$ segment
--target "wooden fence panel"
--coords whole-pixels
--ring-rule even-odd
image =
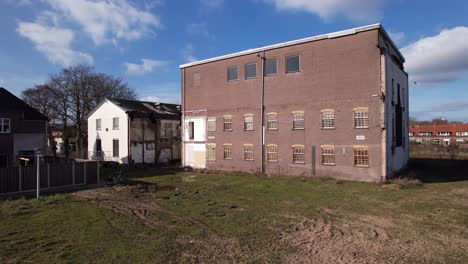
[[[18,168],[16,167],[11,167],[7,168],[0,168],[0,193],[16,192],[19,191],[19,185]]]
[[[86,183],[89,184],[97,184],[97,162],[87,162],[86,167]]]
[[[24,166],[26,167],[22,167],[22,191],[24,191],[36,189],[36,167],[34,166]]]
[[[79,162],[75,163],[75,184],[83,184],[85,183],[84,178],[84,163],[82,162]]]

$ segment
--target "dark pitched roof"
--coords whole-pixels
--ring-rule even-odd
[[[0,86],[0,113],[4,112],[13,113],[15,112],[24,114],[24,120],[47,120],[47,117],[32,107],[27,104],[4,88]]]
[[[137,116],[153,116],[159,119],[180,119],[181,113],[180,109],[180,105],[164,103],[159,103],[144,101],[129,100],[125,99],[107,98],[107,99],[120,107],[130,115]]]

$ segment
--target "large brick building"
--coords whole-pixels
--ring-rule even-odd
[[[218,170],[287,175],[324,176],[366,181],[380,181],[392,175],[408,163],[408,76],[404,69],[404,58],[380,24],[363,27],[287,42],[181,65],[182,84],[183,138],[183,165]]]
[[[468,144],[468,124],[433,124],[431,125],[418,125],[410,126],[409,137],[411,142],[415,143],[424,144],[430,144],[447,146],[455,144]]]

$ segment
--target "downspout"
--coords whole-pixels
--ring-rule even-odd
[[[261,149],[261,154],[260,158],[261,166],[261,174],[265,173],[264,155],[265,149],[264,144],[265,146],[265,136],[264,115],[264,106],[265,76],[265,62],[266,58],[265,55],[265,51],[263,51],[262,55],[256,55],[261,58],[262,62],[262,68],[261,73],[262,71],[261,92],[260,112],[261,120],[261,143],[260,141]]]
[[[384,114],[383,116],[383,120],[384,128],[382,138],[382,151],[383,155],[382,160],[382,173],[381,182],[385,182],[387,180],[388,152],[387,146],[388,132],[388,109],[387,98],[388,84],[388,71],[387,54],[388,50],[386,46],[383,50],[384,50],[383,55],[382,57],[384,61],[383,63],[384,69],[383,73],[385,74],[383,80],[383,85],[384,96],[386,96],[382,98],[383,110]]]
[[[185,166],[186,159],[185,154],[185,147],[184,136],[185,126],[184,128],[185,120],[185,68],[181,68],[181,91],[182,89],[181,96],[182,96],[181,101],[182,105],[181,110],[181,119],[180,124],[181,130],[180,129],[181,136],[180,134],[181,150],[181,166]]]

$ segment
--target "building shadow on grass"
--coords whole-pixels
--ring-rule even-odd
[[[437,159],[411,158],[409,163],[408,170],[402,174],[406,176],[417,179],[424,183],[436,183],[447,182],[464,181],[468,181],[468,160],[459,160]]]

